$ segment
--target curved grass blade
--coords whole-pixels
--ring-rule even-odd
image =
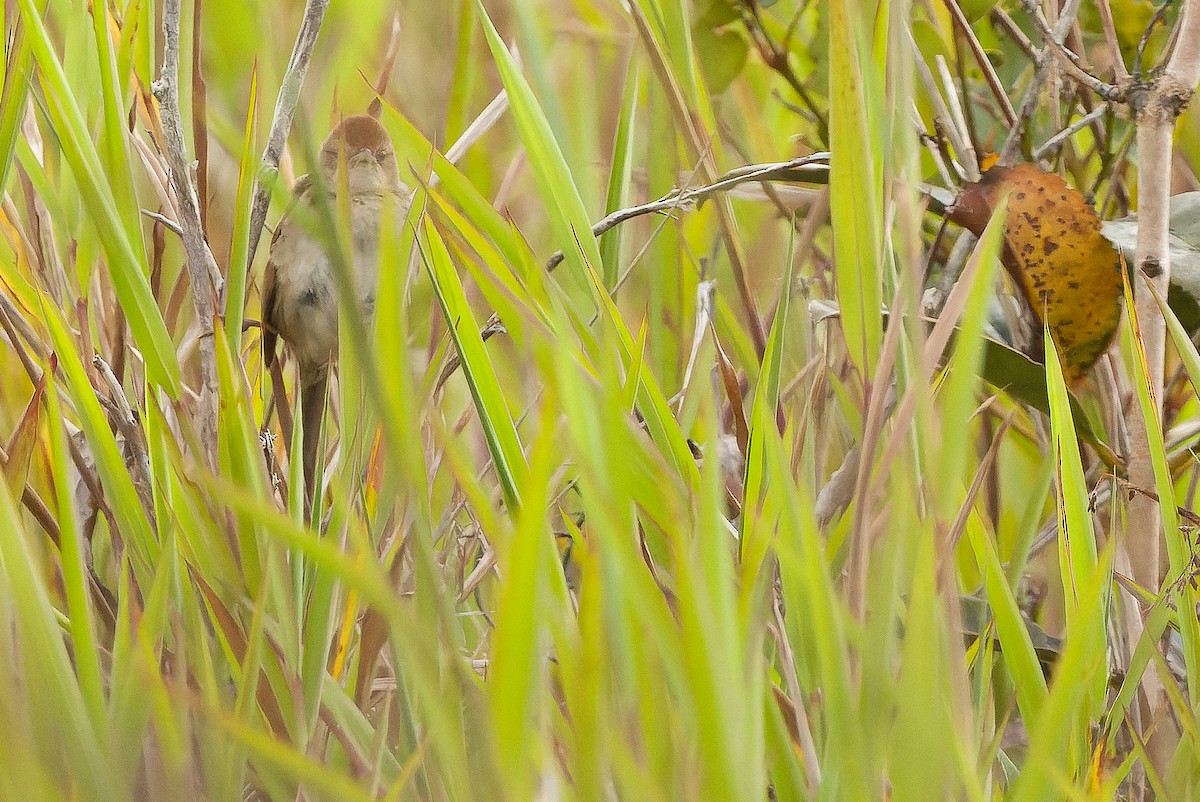
[[[460,358],[465,378],[473,399],[509,510],[514,513],[520,508],[520,489],[524,483],[527,467],[517,430],[509,412],[494,369],[459,279],[444,245],[435,228],[426,221],[423,225],[422,253],[454,344]]]
[[[512,113],[528,154],[530,164],[556,241],[572,268],[572,276],[577,286],[584,290],[589,288],[586,265],[599,267],[603,262],[596,239],[592,233],[590,220],[569,168],[550,126],[529,85],[522,75],[512,55],[504,45],[490,19],[480,3],[480,13],[487,39],[508,95]]]
[[[148,379],[166,389],[173,399],[181,393],[180,371],[172,341],[149,284],[145,254],[136,250],[128,235],[122,215],[95,147],[43,22],[31,0],[18,0],[38,68],[48,113],[62,147],[62,152],[76,178],[85,206],[102,243],[113,288],[145,361]]]

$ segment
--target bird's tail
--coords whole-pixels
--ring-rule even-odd
[[[305,501],[306,513],[310,515],[315,506],[314,500],[319,495],[315,486],[316,478],[316,466],[319,455],[329,372],[327,367],[305,370],[302,380],[301,396],[303,437],[303,468],[305,484]]]

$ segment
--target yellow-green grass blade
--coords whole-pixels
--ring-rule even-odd
[[[446,116],[447,122],[446,128],[449,141],[454,141],[465,132],[471,121],[470,109],[478,83],[479,68],[472,56],[478,31],[477,8],[475,0],[458,0],[457,17],[458,25],[455,46],[454,73],[455,79],[452,83]]]
[[[155,697],[165,693],[160,657],[165,629],[170,622],[169,607],[176,577],[176,556],[172,539],[159,553],[150,582],[135,590],[133,575],[123,570],[120,597],[124,602],[119,609],[119,628],[123,632],[112,652],[109,732],[106,737],[112,748],[114,775],[130,787],[134,785]],[[158,734],[166,743],[171,741],[174,727]],[[139,594],[144,594],[142,607],[135,600]]]
[[[435,228],[427,223],[423,224],[422,252],[449,330],[462,364],[462,370],[473,399],[509,510],[514,513],[520,506],[520,488],[524,486],[527,468],[519,437],[491,361],[468,303],[461,283],[443,243]]]
[[[831,119],[830,210],[836,258],[836,285],[848,355],[864,379],[872,377],[880,350],[882,337],[881,313],[882,299],[881,277],[882,255],[880,240],[882,217],[875,165],[877,150],[873,147],[868,116],[871,105],[868,94],[869,83],[862,70],[861,45],[865,32],[860,7],[848,0],[832,0],[829,6]]]
[[[256,65],[250,76],[248,109],[239,167],[238,180],[234,206],[234,218],[226,289],[225,326],[226,334],[234,354],[241,352],[242,331],[247,283],[251,266],[246,264],[249,248],[250,207],[254,190],[257,155],[254,149],[257,106],[258,71]]]
[[[507,261],[518,274],[528,280],[530,271],[541,269],[528,245],[513,227],[478,190],[467,177],[445,158],[417,129],[414,125],[392,108],[385,105],[385,121],[389,123],[398,148],[405,148],[423,163],[428,160],[440,182],[441,191],[445,197],[460,207],[468,220],[488,237],[504,255]]]
[[[1135,373],[1147,429],[1161,516],[1165,534],[1170,570],[1167,581],[1184,576],[1193,557],[1188,546],[1188,540],[1180,526],[1173,480],[1166,455],[1161,422],[1145,381],[1144,356],[1139,333],[1132,342],[1136,356]],[[1164,298],[1147,283],[1166,319],[1167,327],[1194,390],[1200,387],[1200,354],[1192,340]],[[1194,615],[1182,615],[1180,624],[1191,705],[1195,707],[1200,699],[1200,625]],[[1172,586],[1181,596],[1176,603],[1179,610],[1195,609],[1200,593],[1191,582],[1178,582]],[[1138,326],[1135,310],[1126,278],[1126,308],[1134,311],[1128,316],[1131,326]]]
[[[807,489],[790,483],[790,471],[778,434],[767,428],[763,434],[769,483],[778,483],[780,498],[780,528],[774,547],[779,563],[783,601],[789,610],[807,610],[805,615],[787,616],[788,635],[796,651],[803,690],[809,693],[821,688],[823,711],[819,720],[821,767],[822,774],[833,772],[838,779],[837,793],[844,798],[869,798],[870,781],[863,771],[862,737],[859,726],[861,705],[852,684],[844,606],[833,585],[828,557],[820,540]]]
[[[1057,474],[1060,570],[1064,589],[1067,595],[1066,605],[1068,626],[1079,616],[1092,616],[1093,612],[1083,607],[1078,597],[1076,585],[1089,579],[1098,566],[1096,541],[1089,501],[1089,490],[1083,470],[1071,405],[1057,352],[1050,333],[1045,330],[1047,377],[1053,438],[1058,469]]]
[[[55,486],[56,516],[60,529],[61,561],[71,635],[80,687],[91,724],[98,738],[103,738],[102,725],[106,718],[105,692],[85,560],[85,546],[79,526],[71,489],[69,455],[57,387],[52,384],[46,396],[51,459],[50,464]]]
[[[1104,630],[1095,633],[1093,623],[1077,616],[1074,623],[1068,625],[1064,649],[1059,659],[1046,701],[1037,720],[1024,722],[1030,737],[1024,765],[1009,797],[1014,801],[1060,799],[1071,785],[1082,787],[1088,765],[1092,711],[1096,710],[1093,694],[1097,686],[1106,687],[1108,678]],[[1111,583],[1111,565],[1112,549],[1110,545],[1099,559],[1098,569],[1080,577],[1073,587],[1076,603],[1095,611],[1093,617],[1103,617]]]
[[[635,139],[636,113],[640,90],[639,71],[636,62],[630,63],[615,133],[606,200],[606,212],[611,213],[626,206],[633,162],[633,150]],[[603,267],[604,285],[610,292],[614,290],[620,273],[620,259],[623,227],[618,226],[600,236],[600,249]]]
[[[31,0],[19,0],[23,20],[27,29],[50,116],[65,158],[74,174],[87,211],[103,246],[113,287],[145,361],[148,379],[168,390],[172,398],[178,398],[180,391],[180,371],[171,339],[150,288],[145,254],[135,249],[126,232],[125,225],[95,147],[43,22]]]
[[[142,234],[141,217],[133,184],[133,178],[123,123],[125,106],[117,70],[116,56],[113,52],[107,5],[93,6],[91,12],[94,39],[98,61],[96,73],[99,82],[102,110],[102,126],[99,144],[99,152],[117,210],[124,224],[126,235],[135,253],[144,253],[145,247]]]
[[[970,281],[967,300],[960,319],[953,352],[947,363],[938,397],[941,403],[941,430],[943,446],[936,455],[933,467],[933,490],[937,495],[940,515],[951,521],[955,511],[962,502],[962,486],[970,484],[971,478],[966,472],[969,450],[955,446],[955,441],[968,433],[977,403],[984,344],[984,329],[987,324],[988,306],[994,292],[994,279],[1003,242],[1004,225],[1007,215],[1007,198],[998,205],[958,281]]]
[[[972,515],[966,526],[965,534],[974,554],[984,581],[988,602],[995,620],[1003,660],[1013,678],[1019,708],[1024,721],[1036,721],[1045,705],[1048,692],[1045,678],[1027,628],[991,536],[983,526],[977,515]]]
[[[591,231],[591,223],[569,168],[539,103],[481,4],[480,13],[487,39],[508,95],[512,114],[526,149],[540,195],[559,249],[563,251],[576,286],[584,290],[588,289],[587,266],[599,267],[602,263],[598,244]]]
[[[720,459],[708,458],[703,464],[691,538],[675,540],[680,550],[673,554],[685,676],[689,687],[692,713],[695,717],[702,765],[705,769],[704,785],[716,796],[735,799],[743,789],[761,787],[765,784],[761,708],[757,705],[764,688],[762,658],[753,652],[759,639],[743,629],[733,559],[732,531],[724,517],[724,484]],[[706,444],[713,453],[717,450],[715,440]],[[758,613],[747,616],[757,624]]]
[[[370,802],[376,798],[366,791],[359,782],[321,762],[310,759],[308,755],[260,730],[255,729],[219,710],[208,712],[208,718],[231,738],[243,746],[260,772],[275,775],[276,780],[290,785],[294,783],[305,791],[316,794],[318,798],[348,802]],[[292,790],[289,796],[296,796],[298,791]]]
[[[907,605],[903,618],[903,641],[900,647],[902,667],[894,689],[897,696],[896,735],[892,740],[893,761],[889,772],[893,799],[899,802],[957,795],[959,784],[953,757],[957,748],[955,740],[966,733],[956,732],[953,681],[945,670],[956,651],[949,643],[942,603],[957,604],[957,593],[939,599],[936,539],[931,531],[928,536],[916,539]]]
[[[61,755],[70,755],[70,765],[59,771],[59,779],[70,784],[60,787],[64,794],[72,784],[83,799],[114,799],[119,792],[105,760],[105,750],[89,717],[89,708],[77,680],[70,656],[65,646],[55,609],[40,571],[30,569],[41,564],[31,551],[13,498],[6,484],[0,481],[0,592],[0,615],[6,627],[11,627],[20,646],[19,655],[10,655],[6,672],[19,672],[23,678],[22,687],[32,711],[36,710],[32,731],[24,734],[33,739],[43,762],[61,765]]]
[[[155,536],[109,423],[77,353],[75,341],[69,334],[58,310],[47,300],[44,305],[44,322],[48,328],[68,392],[80,417],[79,424],[85,433],[96,463],[96,469],[124,541],[136,556],[135,565],[144,568],[154,564],[158,548]]]
[[[742,537],[740,543],[743,590],[747,591],[751,587],[768,549],[771,533],[769,528],[751,525],[762,522],[758,519],[760,499],[765,491],[762,438],[764,428],[772,427],[778,428],[777,415],[782,379],[786,328],[788,324],[795,263],[794,259],[788,258],[778,305],[764,356],[751,414],[752,419],[744,483],[743,503],[750,514],[743,517]],[[789,247],[788,254],[794,249]]]
[[[332,571],[314,568],[302,613],[300,679],[303,696],[304,731],[309,731],[316,722],[325,677],[328,671],[330,650],[337,621],[342,611],[342,605],[350,603],[347,591],[339,586],[337,575]],[[334,499],[329,515],[329,532],[339,534],[359,525],[353,518],[349,500],[335,487]]]
[[[451,230],[444,233],[453,233],[475,252],[477,259],[465,254],[449,236],[444,237],[460,256],[460,260],[468,269],[485,298],[503,322],[506,331],[518,343],[526,342],[526,327],[532,324],[547,328],[552,326],[552,317],[545,307],[553,307],[555,300],[541,281],[533,281],[525,285],[499,250],[461,214],[434,191],[429,194],[437,209],[438,215],[448,223]]]
[[[380,245],[381,258],[395,267],[380,272],[377,295],[375,339],[375,362],[378,367],[382,400],[379,414],[390,443],[388,451],[391,459],[398,468],[389,478],[409,489],[416,504],[428,514],[427,475],[421,450],[400,445],[418,441],[421,411],[427,401],[418,390],[419,385],[410,368],[410,339],[411,333],[410,306],[404,292],[406,271],[399,268],[409,265],[410,255],[414,253],[418,226],[424,214],[426,191],[419,188],[400,232],[388,228],[382,229]]]
[[[222,475],[256,495],[265,497],[266,481],[263,456],[241,364],[236,359],[224,329],[216,328],[214,332],[218,379],[222,402],[218,411],[219,439],[219,458]],[[254,528],[248,519],[240,518],[237,522],[236,540],[244,584],[249,587],[258,587],[261,582],[261,563],[259,543]]]
[[[16,26],[11,36],[5,38],[5,68],[0,80],[0,134],[0,193],[5,191],[9,174],[17,147],[20,125],[24,115],[31,81],[31,50],[30,39],[22,26]]]
[[[1058,544],[1059,566],[1065,598],[1066,638],[1076,666],[1074,674],[1067,673],[1065,656],[1061,661],[1058,677],[1071,677],[1070,683],[1079,688],[1065,691],[1066,680],[1051,687],[1050,700],[1043,711],[1043,724],[1049,743],[1043,744],[1046,748],[1057,746],[1071,773],[1081,772],[1087,765],[1086,734],[1091,723],[1099,717],[1103,709],[1108,676],[1106,627],[1111,575],[1111,559],[1099,560],[1088,491],[1070,401],[1056,347],[1048,329],[1045,330],[1047,382],[1057,474],[1056,481],[1059,531]],[[1053,708],[1056,712],[1052,723],[1044,723]]]
[[[641,402],[639,407],[651,436],[670,463],[674,474],[680,477],[691,486],[696,487],[699,482],[699,473],[684,436],[657,381],[644,362],[640,378],[641,388],[639,395]],[[617,335],[623,358],[628,362],[632,360],[636,344],[612,298],[604,288],[601,278],[589,267],[587,272],[605,318],[613,327]]]
[[[507,777],[509,791],[517,798],[530,797],[535,784],[529,768],[536,765],[534,756],[546,747],[546,663],[541,653],[550,598],[543,576],[545,562],[554,567],[553,536],[547,524],[548,487],[555,465],[555,415],[545,408],[539,418],[544,423],[533,442],[526,479],[522,487],[523,504],[516,517],[516,523],[511,536],[497,542],[498,562],[502,575],[497,602],[496,630],[493,634],[487,687],[489,705],[497,743],[509,744],[499,768]]]
[[[271,503],[224,479],[200,475],[196,477],[201,486],[212,492],[231,512],[247,515],[261,534],[303,554],[311,561],[316,569],[327,571],[358,592],[366,603],[376,607],[389,620],[393,620],[399,613],[398,601],[381,567],[375,560],[363,560],[356,556],[343,553],[333,540],[319,537],[306,527],[281,514]]]
[[[569,125],[568,120],[572,119],[564,109],[564,105],[555,89],[565,76],[570,76],[573,65],[555,64],[551,61],[554,51],[554,30],[546,24],[548,15],[543,14],[536,4],[518,3],[512,5],[510,18],[519,32],[514,38],[524,44],[519,60],[513,55],[513,63],[527,78],[538,99],[540,108],[550,131],[564,153],[564,163],[587,163],[584,156],[577,147],[579,138],[583,136],[578,130],[579,125]],[[571,93],[589,95],[593,93]],[[581,119],[577,113],[575,120]],[[591,119],[590,115],[581,118]]]

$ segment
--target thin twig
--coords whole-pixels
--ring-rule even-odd
[[[1142,79],[1142,65],[1145,51],[1155,27],[1162,22],[1170,5],[1170,0],[1166,0],[1154,13],[1146,25],[1135,52],[1132,74]]]
[[[304,79],[329,0],[308,0],[303,18],[277,99],[271,128],[263,155],[251,209],[248,256],[245,268],[247,272],[253,263],[270,202],[270,196],[285,143],[290,132]]]
[[[781,44],[773,40],[768,33],[761,17],[758,3],[744,0],[739,6],[742,20],[764,63],[783,78],[797,95],[804,106],[805,116],[809,116],[815,124],[820,143],[829,143],[829,125],[827,117],[813,100],[807,89],[795,73],[791,66],[787,39]],[[795,22],[787,28],[789,38]]]
[[[1025,7],[1048,48],[1058,59],[1060,63],[1075,80],[1093,91],[1103,99],[1109,101],[1120,101],[1125,99],[1125,91],[1122,87],[1104,82],[1082,69],[1078,62],[1079,57],[1065,48],[1063,42],[1071,24],[1063,26],[1061,21],[1068,18],[1064,16],[1053,31],[1040,8],[1033,0],[1025,0]]]
[[[1025,125],[1036,107],[1042,89],[1051,72],[1053,46],[1048,42],[1034,57],[1036,69],[1033,79],[1027,89],[1017,117],[1001,150],[998,162],[1002,165],[1010,165],[1019,148]],[[1057,44],[1060,48],[1076,18],[1079,6],[1079,0],[1069,0],[1062,10],[1056,26],[1049,36],[1049,40]],[[993,18],[999,20],[1003,26],[1014,35],[1023,39],[1024,35],[1012,20],[998,6],[993,13]],[[1045,25],[1045,20],[1043,16],[1040,21]]]
[[[750,165],[730,171],[713,183],[685,190],[675,189],[657,200],[640,205],[614,211],[593,225],[591,230],[595,236],[599,236],[625,221],[648,214],[670,212],[741,184],[749,182],[767,182],[787,178],[787,172],[810,170],[821,173],[827,170],[829,153],[821,152],[784,162]],[[546,269],[551,272],[560,265],[566,256],[560,251],[552,255],[546,264]]]
[[[1098,106],[1093,111],[1079,119],[1049,139],[1033,152],[1033,157],[1035,161],[1042,158],[1055,150],[1070,137],[1104,115],[1108,111],[1108,106]]]
[[[147,209],[141,209],[140,212],[144,216],[159,223],[179,237],[183,238],[183,230],[176,222],[161,214]]]
[[[968,151],[967,144],[963,141],[960,130],[956,126],[932,72],[910,31],[906,31],[908,41],[914,55],[914,63],[917,69],[917,74],[924,86],[934,109],[934,119],[935,129],[947,138],[959,161],[965,158]],[[953,159],[948,159],[949,167],[960,168],[960,164]],[[954,169],[959,178],[964,178],[960,169]]]
[[[153,94],[158,99],[172,186],[174,190],[197,320],[202,334],[211,336],[216,314],[216,299],[220,296],[223,282],[214,258],[204,236],[195,189],[191,181],[178,94],[180,43],[180,0],[166,0],[163,11],[164,55],[160,77],[152,85]],[[198,414],[198,431],[208,467],[215,468],[217,464],[217,421],[219,392],[214,338],[203,335],[200,355],[201,390]]]
[[[1012,126],[1016,121],[1016,113],[1001,81],[969,21],[956,0],[945,0],[944,3],[961,35],[965,38],[977,64],[983,72],[986,81],[1001,110],[1006,124]]]
[[[591,230],[594,236],[599,236],[620,224],[636,217],[659,213],[669,214],[677,209],[748,182],[764,183],[775,180],[795,180],[795,174],[806,171],[823,172],[827,170],[829,153],[822,152],[784,162],[747,165],[730,171],[711,184],[684,190],[675,189],[655,201],[614,211],[593,225]],[[484,341],[506,330],[498,315],[493,313],[480,328],[480,335]],[[461,364],[457,354],[450,354],[436,384],[439,389]],[[561,250],[549,257],[545,267],[546,271],[553,271],[564,261],[565,255]]]
[[[1130,74],[1124,63],[1119,40],[1116,30],[1111,8],[1108,0],[1097,0],[1097,6],[1105,39],[1109,49],[1117,85],[1123,85],[1129,81]]]

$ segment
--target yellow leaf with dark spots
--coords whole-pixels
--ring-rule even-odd
[[[1081,193],[1068,185],[1059,175],[1043,171],[1028,162],[1011,167],[992,167],[978,183],[966,185],[949,213],[949,219],[980,235],[1003,196],[1009,196],[1002,261],[1040,323],[1046,324],[1057,347],[1067,380],[1078,383],[1108,347],[1119,325],[1123,290],[1120,254],[1102,234],[1100,218]]]

